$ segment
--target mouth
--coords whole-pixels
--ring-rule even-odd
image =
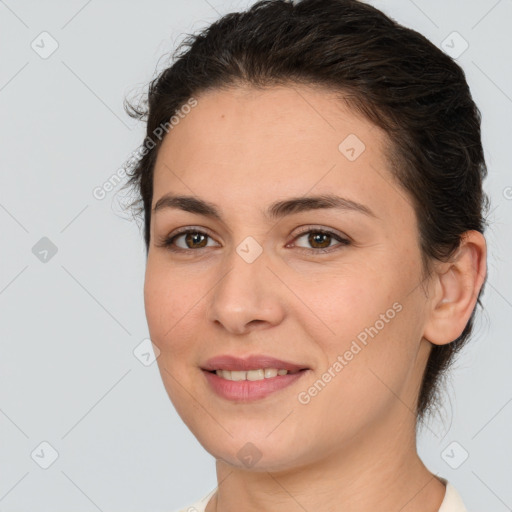
[[[276,370],[282,373],[286,371],[289,373],[295,373],[304,369],[309,369],[306,364],[296,363],[279,359],[268,355],[258,354],[239,356],[228,354],[224,354],[208,359],[205,363],[201,365],[201,369],[211,372],[220,371],[242,372]]]
[[[223,369],[212,370],[202,369],[202,373],[205,375],[207,384],[210,390],[220,397],[231,402],[246,403],[261,400],[269,396],[286,388],[292,388],[296,381],[302,380],[307,373],[309,369],[305,368],[291,371],[284,369],[280,370],[273,368],[264,368],[266,369],[246,370],[221,370]]]
[[[282,360],[266,354],[256,354],[239,356],[234,354],[224,354],[209,359],[201,365],[201,369],[211,390],[221,397],[230,401],[245,402],[262,399],[276,392],[292,386],[295,382],[304,378],[310,368],[305,364]]]
[[[220,369],[212,370],[203,369],[203,371],[214,374],[223,379],[233,381],[258,381],[275,378],[279,376],[294,375],[308,370],[308,368],[303,368],[294,370],[290,370],[278,368],[264,368],[249,370],[227,370],[219,368]]]

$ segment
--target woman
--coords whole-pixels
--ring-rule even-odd
[[[160,352],[158,364],[166,390],[180,416],[205,449],[216,458],[218,487],[186,510],[212,511],[345,511],[455,512],[465,510],[461,497],[449,481],[430,472],[416,450],[416,428],[436,407],[440,378],[469,337],[486,276],[485,210],[488,202],[481,186],[486,170],[480,135],[480,117],[460,66],[421,35],[398,24],[373,7],[355,0],[271,0],[256,3],[247,12],[229,14],[185,42],[182,53],[150,85],[146,106],[129,108],[132,116],[147,119],[147,132],[139,159],[131,170],[129,183],[138,193],[137,214],[143,214],[147,255],[144,295],[150,337]]]

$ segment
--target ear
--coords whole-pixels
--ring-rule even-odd
[[[435,345],[442,345],[450,343],[460,336],[467,324],[476,304],[477,299],[487,273],[487,251],[485,238],[479,231],[471,230],[464,233],[458,250],[451,260],[438,265],[431,278],[433,282],[430,289],[434,291],[430,297],[423,337]]]

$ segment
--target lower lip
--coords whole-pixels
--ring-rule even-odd
[[[275,377],[252,381],[247,380],[239,381],[233,381],[225,379],[209,371],[202,370],[205,375],[207,380],[215,392],[220,396],[227,399],[232,400],[247,402],[264,398],[273,393],[289,386],[300,378],[308,370],[303,370],[293,374],[279,375]]]

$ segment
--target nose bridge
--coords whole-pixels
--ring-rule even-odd
[[[260,244],[253,237],[247,237],[230,251],[225,257],[223,268],[222,277],[215,287],[210,299],[211,320],[220,322],[227,329],[238,332],[242,332],[247,324],[255,320],[273,323],[277,321],[281,311],[279,303],[278,292],[269,281],[273,275],[267,267],[269,260]]]
[[[260,286],[268,277],[269,270],[266,267],[268,260],[260,244],[253,237],[249,237],[231,249],[225,260],[225,265],[226,273],[216,288],[216,300],[226,303],[234,302],[234,306],[242,307],[244,304],[248,306],[252,303],[256,303],[260,293]]]

